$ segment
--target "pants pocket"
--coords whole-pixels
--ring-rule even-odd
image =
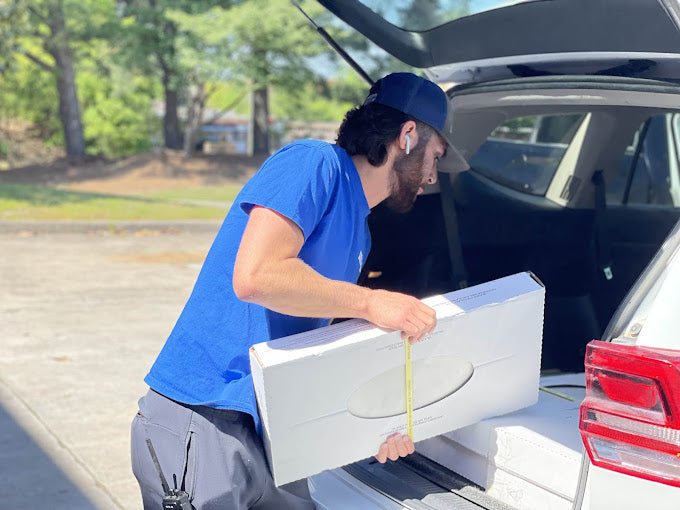
[[[193,499],[196,485],[196,476],[198,460],[198,445],[199,443],[196,436],[196,432],[190,430],[186,439],[186,455],[184,463],[184,470],[181,483],[183,485],[183,489],[188,493],[191,499]]]
[[[131,452],[132,470],[139,484],[145,508],[160,508],[164,492],[162,487],[161,476],[151,455],[147,440],[150,440],[162,473],[167,483],[170,488],[182,488],[183,480],[185,485],[190,482],[191,488],[184,489],[191,495],[190,490],[193,486],[193,477],[195,473],[195,448],[192,448],[192,434],[187,427],[182,427],[180,431],[174,431],[169,428],[173,424],[157,423],[153,422],[140,411],[133,420],[131,439]],[[186,479],[190,475],[192,479]]]

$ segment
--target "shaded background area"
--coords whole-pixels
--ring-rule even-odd
[[[196,186],[219,185],[230,183],[244,183],[257,171],[267,156],[225,155],[204,155],[186,159],[177,151],[164,151],[143,153],[123,158],[113,159],[90,157],[80,161],[67,158],[61,158],[42,164],[32,164],[0,172],[0,183],[12,183],[37,185],[92,192],[125,194],[138,191]]]
[[[2,508],[13,509],[46,507],[58,510],[75,510],[95,508],[113,504],[94,487],[94,482],[77,466],[72,467],[70,475],[55,463],[51,455],[61,457],[69,455],[59,445],[58,440],[45,431],[41,425],[31,416],[21,424],[4,407],[0,406],[0,467],[0,477],[3,481],[0,485],[0,498]],[[4,387],[0,385],[0,400],[9,407],[19,407],[18,414],[23,414],[28,410]],[[42,436],[42,444],[38,444],[30,434]]]

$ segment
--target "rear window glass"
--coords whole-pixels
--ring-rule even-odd
[[[425,31],[453,20],[470,15],[510,5],[534,1],[544,1],[542,0],[362,0],[363,4],[392,24],[410,31]]]
[[[678,125],[680,117],[676,112],[652,116],[643,122],[635,132],[620,161],[616,173],[610,177],[607,188],[607,204],[673,206],[679,198],[677,187],[673,182],[674,168],[678,167],[677,159],[670,150],[669,143],[678,138]]]
[[[509,120],[496,127],[479,149],[469,160],[470,165],[473,170],[507,187],[533,195],[544,195],[565,153],[585,115],[581,114],[569,114],[567,115],[535,116],[522,117]]]

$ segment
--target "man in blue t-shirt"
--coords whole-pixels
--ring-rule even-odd
[[[177,485],[196,510],[212,508],[314,508],[304,485],[275,487],[269,472],[261,441],[261,426],[251,379],[248,351],[253,344],[321,327],[334,317],[363,318],[383,328],[399,331],[412,342],[419,341],[435,327],[435,312],[413,296],[355,285],[371,246],[366,219],[372,207],[384,201],[397,211],[408,211],[425,185],[435,183],[437,161],[447,153],[456,168],[468,166],[441,134],[446,121],[447,97],[435,84],[409,73],[394,73],[375,83],[363,105],[348,112],[340,128],[336,145],[308,139],[290,144],[271,156],[238,195],[212,245],[191,294],[177,322],[145,380],[151,389],[141,400],[132,428],[132,466],[141,488],[145,509],[160,509],[164,491],[145,440],[150,439],[164,474],[177,477]],[[378,461],[394,460],[415,451],[408,435],[395,434],[376,447]]]

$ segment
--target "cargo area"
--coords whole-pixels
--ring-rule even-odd
[[[383,465],[371,458],[345,467],[324,472],[309,479],[310,491],[320,509],[357,508],[404,509],[514,509],[571,509],[578,482],[583,448],[578,428],[579,404],[585,396],[584,373],[541,376],[538,403],[528,408],[498,417],[483,420],[473,425],[417,443],[416,452],[413,456]],[[338,508],[338,501],[345,502]]]

